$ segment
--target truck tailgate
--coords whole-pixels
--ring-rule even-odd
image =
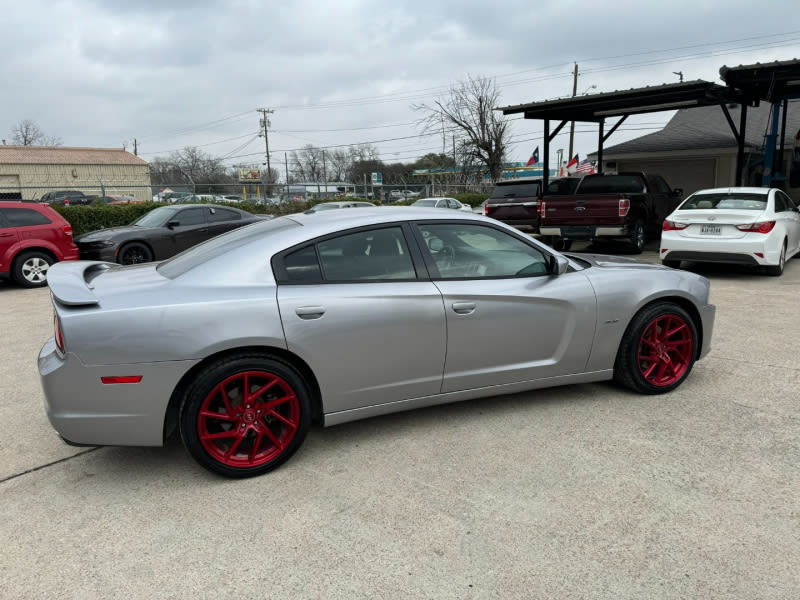
[[[624,217],[620,215],[620,200],[628,198],[628,195],[614,194],[605,194],[601,195],[592,195],[556,196],[543,198],[542,226],[581,225],[619,225],[623,223]]]

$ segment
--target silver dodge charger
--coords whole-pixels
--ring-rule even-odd
[[[38,361],[49,421],[66,442],[79,445],[160,445],[177,428],[189,453],[203,466],[227,477],[260,475],[282,464],[297,450],[315,419],[327,426],[408,409],[559,385],[610,380],[647,395],[668,392],[681,384],[709,349],[716,308],[709,304],[709,280],[694,273],[613,257],[560,253],[499,222],[471,213],[407,207],[381,207],[293,215],[250,225],[215,238],[160,263],[125,266],[96,261],[56,263],[47,274],[54,308],[54,336],[43,346]]]

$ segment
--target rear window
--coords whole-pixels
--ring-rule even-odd
[[[263,221],[255,224],[239,228],[211,239],[186,250],[159,264],[157,270],[162,276],[173,279],[202,264],[226,252],[245,245],[267,236],[277,231],[301,226],[294,221],[284,217]]]
[[[603,175],[599,176],[589,176],[583,179],[581,184],[577,190],[577,194],[593,194],[616,193],[643,193],[643,183],[640,177],[633,175]]]
[[[731,210],[747,210],[762,211],[766,210],[768,197],[766,194],[750,193],[736,193],[726,192],[715,194],[697,194],[689,197],[679,208],[679,210],[707,210],[712,209]]]
[[[534,198],[538,196],[540,187],[540,182],[537,181],[533,182],[526,182],[498,185],[494,189],[490,197],[496,199],[509,198],[530,197]]]

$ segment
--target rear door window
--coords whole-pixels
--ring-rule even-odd
[[[3,208],[2,210],[9,227],[20,227],[51,224],[51,221],[44,215],[33,209],[21,208]]]

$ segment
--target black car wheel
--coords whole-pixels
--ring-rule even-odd
[[[634,225],[631,231],[630,238],[630,242],[633,248],[635,254],[640,254],[644,249],[646,240],[644,224],[639,219]]]
[[[782,276],[785,266],[786,247],[786,243],[785,239],[782,246],[778,264],[773,266],[768,266],[766,269],[767,273],[772,276]]]
[[[311,412],[310,395],[304,379],[290,364],[267,355],[255,354],[242,354],[224,359],[203,370],[184,398],[180,411],[180,430],[184,445],[197,462],[211,471],[231,478],[242,478],[260,475],[274,469],[290,458],[302,443],[309,429]]]
[[[149,262],[153,260],[153,255],[151,249],[143,243],[137,242],[133,242],[124,245],[120,250],[117,257],[118,263],[126,265],[144,263]]]
[[[39,251],[28,251],[20,254],[14,259],[12,271],[14,281],[19,285],[30,288],[39,287],[44,287],[47,283],[47,272],[49,268],[55,261],[51,256]]]

